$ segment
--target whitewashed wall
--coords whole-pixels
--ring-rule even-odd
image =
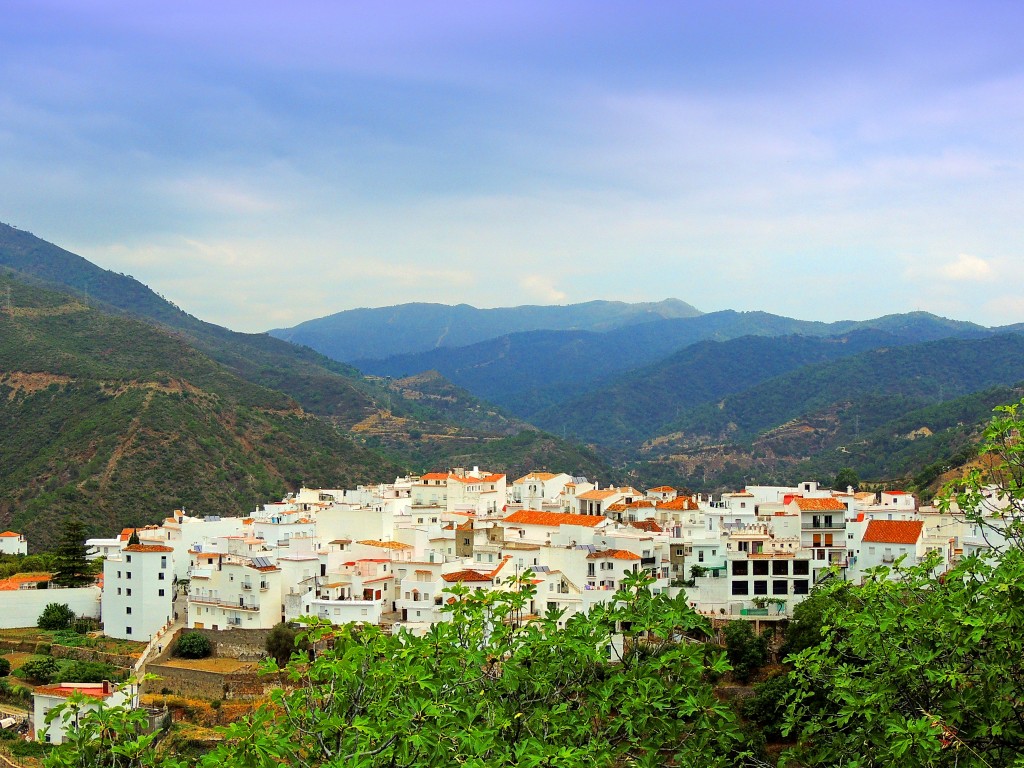
[[[87,587],[59,589],[29,589],[0,592],[0,628],[12,628],[33,627],[37,625],[37,619],[47,605],[51,603],[66,604],[77,614],[100,619],[101,591],[96,585]]]

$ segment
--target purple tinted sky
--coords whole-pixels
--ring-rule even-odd
[[[916,309],[992,324],[1024,321],[1024,298],[1013,279],[1024,264],[1024,47],[1024,7],[1017,3],[688,3],[518,2],[510,3],[0,2],[0,217],[117,271],[131,273],[195,314],[245,331],[284,326],[342,309],[423,300],[484,306],[679,297],[703,309],[759,309],[810,319],[860,318]]]

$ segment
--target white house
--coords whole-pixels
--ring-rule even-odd
[[[133,544],[125,547],[117,554],[105,559],[102,604],[102,616],[105,634],[114,638],[145,641],[172,619],[175,585],[173,548],[167,546],[150,544]]]
[[[75,728],[78,716],[100,708],[121,706],[135,709],[138,705],[138,692],[135,685],[120,689],[109,682],[95,683],[68,683],[37,687],[33,692],[33,704],[32,733],[35,739],[53,744],[61,744],[68,733]],[[63,713],[56,715],[50,723],[46,724],[46,718],[50,711],[60,705],[68,703],[68,699],[77,692],[87,698],[86,702],[76,709],[69,708]]]
[[[27,555],[27,540],[24,535],[8,530],[0,534],[0,554],[23,555]]]

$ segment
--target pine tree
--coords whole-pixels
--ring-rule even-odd
[[[84,525],[77,517],[66,517],[63,523],[60,542],[55,550],[53,583],[58,586],[73,587],[87,585],[93,582],[94,577],[91,573],[86,555],[87,551],[85,544],[86,533]]]

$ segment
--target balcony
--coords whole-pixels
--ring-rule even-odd
[[[247,591],[251,591],[252,589],[252,584],[248,583],[243,583],[242,585],[242,589]]]
[[[641,559],[641,567],[653,566],[657,565],[657,557],[645,557]]]
[[[802,530],[813,530],[836,531],[845,530],[845,521],[835,521],[832,523],[827,525],[823,522],[802,522],[801,525]]]

